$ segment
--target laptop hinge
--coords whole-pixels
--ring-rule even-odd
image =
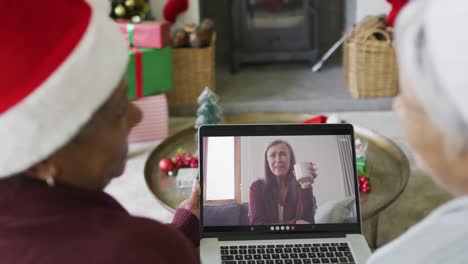
[[[290,233],[286,234],[258,234],[252,235],[254,234],[244,235],[231,235],[227,236],[219,237],[219,241],[225,241],[248,240],[263,240],[292,239],[304,239],[327,238],[343,238],[347,235],[343,233],[335,233],[325,232],[323,233],[318,233],[310,234],[312,233],[302,234],[298,233],[294,234]]]

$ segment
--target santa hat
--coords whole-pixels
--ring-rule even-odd
[[[125,40],[110,18],[105,7],[108,1],[98,0],[90,1],[74,0],[14,1],[0,0],[2,39],[0,46],[0,132],[0,179],[18,173],[46,158],[70,141],[103,103],[107,100],[116,88],[126,69],[128,56]]]
[[[456,153],[468,145],[468,105],[467,101],[468,95],[468,55],[466,48],[468,41],[468,28],[466,24],[466,15],[468,11],[468,0],[430,0],[426,1],[410,1],[397,18],[395,30],[395,40],[401,79],[408,84],[422,103],[433,122],[441,128],[453,142],[453,149]]]

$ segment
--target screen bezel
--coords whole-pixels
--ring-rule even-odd
[[[299,225],[295,225],[296,230],[292,231],[278,230],[270,230],[271,225],[224,226],[203,226],[203,169],[204,162],[203,157],[203,144],[200,144],[204,137],[249,136],[291,136],[324,135],[347,135],[351,136],[352,152],[353,159],[356,160],[354,133],[354,127],[350,124],[256,124],[254,125],[204,125],[199,128],[198,134],[199,150],[198,148],[199,166],[200,194],[200,233],[202,238],[207,237],[220,237],[239,236],[264,235],[299,234],[321,235],[332,234],[362,234],[362,229],[360,207],[360,201],[357,178],[357,172],[356,163],[353,161],[354,188],[356,200],[356,205],[357,223],[323,224]],[[274,225],[278,227],[284,225]]]

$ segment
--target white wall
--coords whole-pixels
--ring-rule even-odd
[[[370,15],[376,15],[387,14],[390,10],[391,6],[384,0],[355,0],[357,1],[356,6],[356,22],[362,20],[365,16]],[[349,1],[351,0],[346,0]]]
[[[296,136],[280,137],[277,136],[273,137],[241,137],[241,171],[242,175],[241,198],[242,202],[249,202],[249,190],[251,183],[260,178],[264,178],[264,152],[268,144],[276,139],[282,139],[288,142],[292,147],[296,157],[296,161],[312,161],[318,166],[317,177],[313,187],[318,206],[327,201],[341,199],[345,198],[345,193],[342,170],[339,164],[340,160],[336,136]]]
[[[179,22],[183,24],[188,23],[193,23],[198,24],[200,19],[199,13],[199,0],[189,0],[189,6],[188,10],[183,13],[179,15],[178,20],[175,22],[177,23]],[[167,2],[167,0],[150,0],[151,6],[151,10],[156,19],[160,20],[164,19],[163,15],[163,11],[162,13],[164,7]]]

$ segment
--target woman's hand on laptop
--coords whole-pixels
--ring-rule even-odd
[[[198,180],[194,180],[193,189],[192,187],[192,192],[189,198],[183,201],[179,206],[179,208],[181,208],[185,209],[189,211],[197,217],[197,219],[200,219],[199,196],[200,198],[200,188]]]

